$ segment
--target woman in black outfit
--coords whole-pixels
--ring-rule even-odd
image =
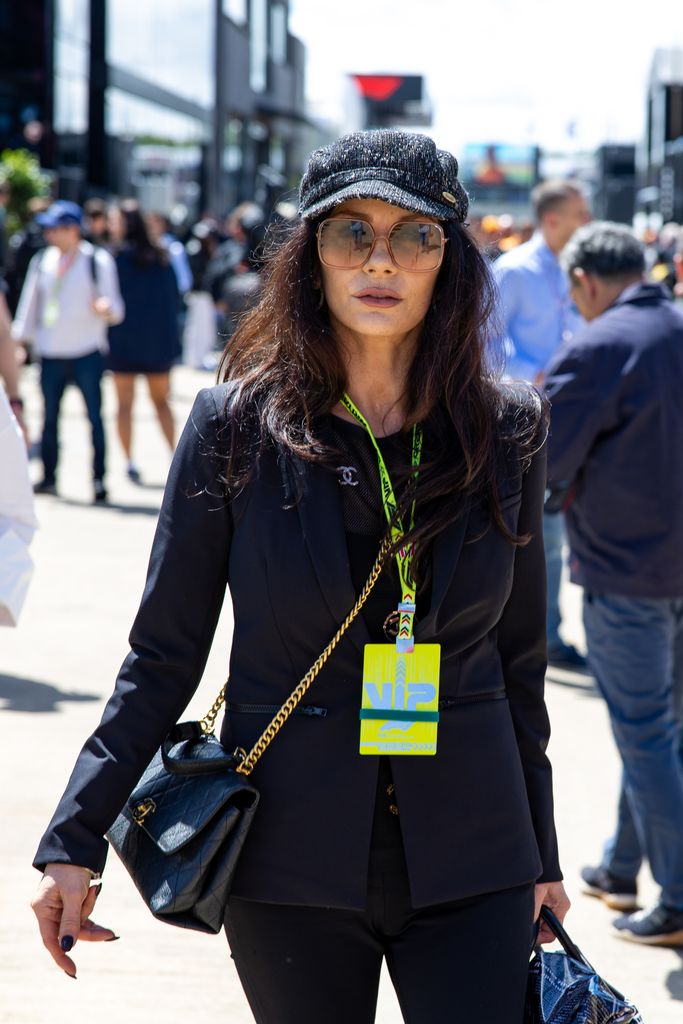
[[[117,429],[127,462],[127,474],[133,482],[140,482],[140,474],[132,455],[132,427],[136,376],[144,375],[162,433],[172,452],[175,444],[175,424],[169,403],[171,367],[180,354],[178,319],[179,294],[175,275],[165,250],[151,241],[138,202],[129,198],[111,209],[109,215],[109,232],[113,244],[121,291],[126,310],[125,321],[109,330],[109,347],[108,367],[112,371],[117,394]]]
[[[259,305],[244,320],[225,353],[219,386],[200,393],[174,459],[155,540],[146,590],[131,636],[132,647],[99,727],[87,743],[34,861],[45,873],[34,903],[44,941],[61,968],[76,973],[68,952],[77,938],[106,939],[113,933],[90,922],[96,891],[88,881],[105,866],[106,843],[102,838],[165,733],[181,714],[201,677],[227,584],[231,591],[235,619],[227,710],[220,738],[229,749],[250,746],[337,629],[363,585],[390,523],[393,551],[364,609],[315,680],[306,706],[288,721],[251,775],[262,797],[234,879],[225,927],[239,974],[257,1022],[361,1024],[373,1021],[381,963],[385,956],[406,1021],[416,1024],[458,1021],[521,1024],[533,924],[544,901],[563,918],[568,906],[558,862],[544,697],[545,599],[541,521],[545,479],[545,414],[534,390],[501,385],[484,357],[492,290],[485,262],[463,226],[468,205],[454,158],[423,135],[375,131],[353,134],[312,155],[301,188],[301,221],[271,257]],[[389,669],[373,676],[371,645],[376,643]]]

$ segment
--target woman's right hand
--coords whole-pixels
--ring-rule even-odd
[[[37,917],[43,943],[59,967],[71,977],[76,978],[76,964],[67,954],[79,939],[87,941],[111,941],[117,937],[112,930],[95,924],[90,918],[101,886],[91,886],[91,873],[88,869],[74,865],[58,863],[48,863],[31,906]]]

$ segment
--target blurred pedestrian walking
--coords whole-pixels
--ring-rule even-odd
[[[148,235],[152,242],[165,250],[168,254],[171,266],[176,276],[178,295],[178,303],[192,287],[193,282],[192,273],[184,246],[171,229],[169,218],[157,211],[152,211],[146,215],[145,220]]]
[[[662,286],[644,282],[644,248],[626,226],[597,222],[576,232],[562,256],[576,304],[589,323],[550,360],[546,386],[553,406],[549,455],[549,481],[566,503],[573,580],[584,588],[584,620],[590,665],[607,706],[624,770],[616,833],[607,844],[600,866],[583,870],[587,890],[615,908],[634,909],[637,902],[636,878],[644,854],[662,891],[654,908],[615,921],[620,936],[648,944],[683,945],[683,761],[681,757],[683,682],[683,408],[683,316]]]
[[[33,571],[33,563],[28,550],[38,523],[35,515],[34,500],[29,475],[28,462],[24,435],[3,392],[0,387],[0,626],[16,626],[23,606]]]
[[[92,197],[84,202],[84,218],[83,227],[84,237],[94,245],[107,248],[110,242],[108,226],[108,206],[106,200],[100,197]]]
[[[19,393],[19,366],[16,349],[11,336],[11,319],[7,299],[9,288],[7,280],[9,250],[5,230],[5,208],[10,196],[9,185],[0,179],[0,374],[12,411],[18,422],[27,441],[26,427],[23,418],[23,403]]]
[[[219,308],[227,282],[241,264],[247,259],[250,246],[253,248],[265,236],[265,213],[259,204],[251,201],[245,201],[232,209],[226,219],[226,237],[217,248],[208,268],[207,277],[214,300]]]
[[[244,257],[223,283],[217,306],[223,317],[221,334],[226,344],[233,335],[241,319],[257,302],[261,291],[262,281],[264,234],[264,224],[257,224],[244,233]]]
[[[0,279],[0,377],[4,386],[11,409],[21,429],[27,444],[28,440],[27,430],[23,415],[23,402],[19,390],[20,367],[17,349],[11,334],[11,322],[7,305],[2,290],[2,283]]]
[[[7,245],[8,241],[6,224],[7,210],[11,196],[11,188],[8,181],[4,177],[0,176],[0,279],[4,279],[6,273],[8,262],[8,254]]]
[[[91,428],[93,451],[93,493],[95,502],[106,502],[105,473],[105,436],[101,413],[101,380],[107,348],[106,326],[122,321],[124,313],[115,265],[110,255],[103,248],[95,248],[81,237],[83,210],[73,202],[56,201],[37,220],[44,230],[49,247],[31,260],[12,330],[15,341],[32,346],[41,363],[41,386],[44,403],[44,418],[41,445],[43,477],[35,487],[36,493],[56,495],[59,449],[58,430],[61,401],[66,388],[71,382],[81,390]]]
[[[209,267],[223,237],[216,222],[208,217],[193,225],[190,236],[186,244],[186,251],[192,274],[192,288],[186,296],[187,314],[183,334],[183,363],[196,368],[215,369],[221,354],[217,351],[218,333],[218,314],[213,298]]]
[[[171,367],[181,353],[177,313],[179,296],[176,278],[166,250],[151,240],[138,203],[129,198],[110,210],[109,226],[126,314],[125,321],[110,328],[108,366],[113,373],[117,397],[117,430],[127,461],[127,475],[134,482],[140,482],[140,472],[133,459],[133,416],[136,376],[143,375],[163,434],[172,452],[175,444],[175,426],[169,402]]]
[[[11,312],[15,314],[22,289],[28,272],[28,268],[33,257],[47,246],[42,226],[37,222],[37,217],[48,209],[51,201],[45,197],[33,197],[28,201],[27,210],[29,217],[27,223],[9,239],[9,260],[7,274],[7,279],[9,287],[8,302]]]
[[[570,181],[552,180],[538,185],[532,192],[537,231],[529,241],[501,255],[492,266],[499,293],[499,316],[504,332],[503,344],[505,349],[507,373],[510,377],[540,383],[550,359],[564,341],[569,340],[582,322],[570,299],[567,281],[558,261],[558,256],[575,230],[590,219],[588,205],[580,188]],[[547,617],[548,659],[551,664],[580,669],[585,666],[585,659],[575,647],[565,641],[560,634],[562,620],[559,597],[563,569],[564,523],[562,514],[545,517],[544,526],[548,597]]]

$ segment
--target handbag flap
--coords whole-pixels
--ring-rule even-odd
[[[256,804],[259,792],[233,769],[223,767],[197,775],[171,774],[165,768],[159,750],[126,803],[128,815],[140,826],[164,854],[172,854],[180,850],[212,822],[218,812],[227,804],[234,804],[234,819],[239,818],[241,811]],[[202,760],[207,757],[207,748],[205,744],[200,748]],[[222,758],[226,753],[220,748]]]

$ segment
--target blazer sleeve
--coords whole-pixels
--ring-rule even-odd
[[[84,745],[60,803],[38,849],[33,866],[42,870],[47,862],[75,863],[98,872],[103,869],[107,851],[105,835],[163,738],[183,712],[201,679],[225,594],[232,527],[229,505],[215,484],[216,460],[213,456],[222,422],[211,390],[199,393],[173,459],[156,530],[142,601],[130,634],[130,652],[123,664],[99,725]]]
[[[556,881],[561,879],[554,819],[551,767],[546,752],[550,734],[550,725],[544,698],[545,675],[547,664],[546,631],[546,579],[543,540],[543,506],[546,478],[546,444],[535,454],[524,478],[518,529],[520,535],[531,534],[531,542],[516,549],[513,586],[498,627],[498,645],[513,722],[521,758],[530,808],[543,868],[539,881]]]

